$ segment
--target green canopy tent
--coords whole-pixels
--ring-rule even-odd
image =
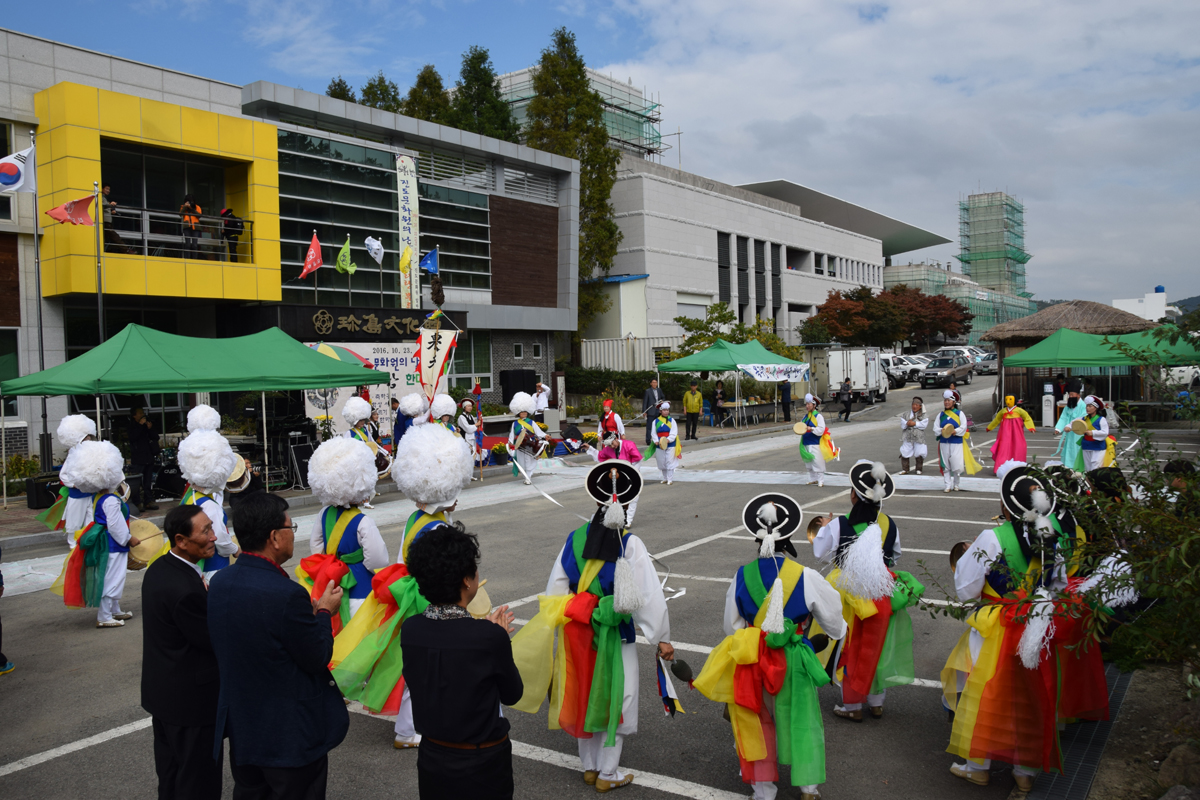
[[[786,379],[806,380],[808,365],[771,352],[756,340],[740,344],[735,344],[719,338],[715,343],[704,350],[657,366],[659,372],[735,372],[735,402],[740,401],[740,373],[744,371],[760,380],[778,381]]]
[[[1005,360],[1006,366],[1023,367],[1042,367],[1131,366],[1144,364],[1148,356],[1150,363],[1166,366],[1180,366],[1200,363],[1200,351],[1190,339],[1182,337],[1172,346],[1165,340],[1156,340],[1153,331],[1108,336],[1082,333],[1064,327],[1041,342]],[[1131,355],[1117,348],[1118,343],[1133,349]]]
[[[371,385],[387,381],[387,374],[344,363],[317,352],[275,328],[246,336],[218,339],[188,337],[171,334],[130,323],[116,336],[68,362],[34,374],[0,382],[0,399],[6,396],[97,395],[97,423],[99,428],[99,394],[235,391],[260,391],[264,395],[268,391]],[[0,436],[0,459],[8,466]],[[266,416],[264,407],[264,447],[266,443]],[[4,424],[0,401],[0,426]]]

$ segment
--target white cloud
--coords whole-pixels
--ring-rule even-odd
[[[1162,282],[1174,298],[1200,293],[1200,273],[1192,263],[1200,206],[1200,6],[1186,2],[1012,2],[993,4],[940,0],[883,3],[779,2],[742,0],[734,11],[722,0],[619,0],[619,11],[649,42],[640,57],[598,66],[662,93],[665,131],[683,127],[684,169],[734,183],[778,177],[800,182],[957,239],[957,199],[974,191],[1006,190],[1025,202],[1030,289],[1040,297],[1078,297],[1103,301],[1141,294]],[[947,260],[958,248],[947,246],[912,255]]]

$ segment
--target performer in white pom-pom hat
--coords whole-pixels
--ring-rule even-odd
[[[228,516],[223,507],[223,495],[228,482],[243,461],[232,450],[228,442],[216,429],[199,428],[180,443],[178,450],[178,460],[181,474],[189,484],[180,503],[200,506],[212,522],[217,539],[215,556],[201,560],[199,564],[206,580],[218,571],[228,566],[232,557],[236,558],[240,550],[233,536]]]
[[[53,530],[61,529],[66,531],[69,548],[76,547],[76,534],[92,521],[93,495],[67,483],[60,470],[60,476],[63,486],[59,494],[59,498],[46,512],[38,517]],[[96,424],[92,419],[84,415],[70,415],[63,418],[58,427],[56,434],[60,443],[68,448],[68,453],[82,442],[94,440],[97,432]]]
[[[895,492],[895,483],[882,463],[861,460],[849,469],[852,508],[848,516],[819,518],[820,528],[813,538],[813,555],[820,561],[831,561],[835,568],[828,574],[829,582],[842,594],[845,619],[850,627],[838,653],[836,678],[841,686],[843,702],[832,709],[835,717],[862,722],[864,701],[873,717],[881,718],[887,687],[912,683],[915,678],[912,656],[912,627],[907,608],[917,603],[925,588],[909,573],[892,569],[901,552],[897,524],[880,510],[883,502]]]
[[[792,429],[802,435],[800,454],[806,466],[808,483],[822,486],[826,471],[826,460],[821,448],[821,440],[827,429],[823,415],[818,412],[820,399],[808,392],[805,396],[805,414],[801,421]]]
[[[726,596],[724,623],[726,639],[711,652],[693,687],[712,700],[727,704],[744,781],[752,785],[754,799],[773,800],[777,795],[778,763],[790,765],[791,785],[800,787],[802,800],[818,800],[818,785],[825,781],[825,752],[824,731],[817,690],[830,680],[816,654],[827,649],[829,639],[842,639],[846,631],[840,595],[816,569],[806,569],[785,555],[797,556],[791,538],[799,530],[804,516],[798,503],[788,495],[769,493],[753,498],[743,510],[743,524],[754,537],[759,558],[737,570]],[[764,685],[750,696],[734,691],[738,662],[733,653],[744,653],[748,644],[758,652],[759,662],[768,668],[787,664],[780,681]],[[769,710],[773,702],[764,702],[765,696],[790,698],[787,713],[776,717]]]
[[[129,549],[140,542],[130,533],[128,505],[116,493],[123,480],[123,458],[119,450],[109,442],[83,441],[71,450],[62,469],[63,480],[93,496],[93,520],[78,533],[78,545],[68,557],[61,578],[52,589],[62,594],[67,607],[97,607],[97,628],[119,628],[134,615],[119,608],[126,581]]]
[[[510,411],[518,417],[513,423],[509,433],[507,447],[510,457],[514,459],[514,476],[518,475],[517,464],[522,471],[521,476],[527,486],[531,483],[530,478],[537,464],[537,460],[545,446],[546,434],[536,422],[531,418],[535,410],[535,399],[526,392],[516,392],[510,402]]]
[[[650,447],[647,452],[655,457],[656,463],[662,474],[661,483],[672,485],[674,472],[682,457],[680,442],[676,423],[669,413],[671,407],[668,401],[658,403],[658,413],[654,420],[648,422],[652,434]]]
[[[330,578],[341,584],[344,590],[341,611],[333,620],[335,635],[346,625],[371,593],[373,573],[391,564],[388,553],[377,526],[360,508],[375,492],[377,477],[374,455],[366,444],[355,439],[333,438],[321,444],[313,454],[308,464],[308,478],[311,489],[323,506],[314,521],[309,540],[311,556],[302,560],[295,573],[316,599],[322,595]]]
[[[598,506],[593,518],[572,532],[555,560],[539,612],[512,640],[514,659],[523,673],[524,695],[512,708],[535,714],[550,695],[550,728],[560,727],[577,739],[584,781],[602,793],[631,783],[635,776],[619,769],[624,737],[637,732],[639,681],[635,623],[649,642],[656,645],[666,713],[678,708],[661,662],[674,660],[666,601],[648,550],[639,537],[624,530],[625,506],[639,494],[643,480],[635,467],[622,460],[610,460],[592,467],[585,484]],[[621,698],[615,697],[613,676],[621,675]],[[556,651],[554,643],[556,633],[563,645]],[[562,681],[550,681],[553,674],[564,676]]]

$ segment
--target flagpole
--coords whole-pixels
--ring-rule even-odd
[[[42,307],[42,293],[40,271],[40,238],[38,234],[39,220],[39,194],[36,181],[36,131],[30,130],[31,145],[34,149],[35,165],[34,183],[35,189],[33,232],[35,247],[35,284],[37,312],[39,371],[45,371],[43,314]],[[51,465],[52,453],[50,438],[48,431],[47,401],[44,394],[41,399],[42,432],[39,436],[39,460],[42,471],[48,471]]]

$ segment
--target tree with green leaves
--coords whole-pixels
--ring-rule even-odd
[[[440,124],[451,124],[451,104],[441,76],[432,64],[427,64],[418,72],[413,85],[400,105],[400,111],[403,115]]]
[[[601,279],[608,274],[623,236],[614,219],[610,197],[621,155],[609,145],[609,135],[604,122],[602,101],[598,93],[591,89],[584,61],[578,50],[575,35],[563,27],[553,32],[551,45],[543,51],[532,78],[533,96],[526,112],[525,142],[529,147],[580,160],[579,242],[579,299],[578,328],[573,337],[573,356],[577,357],[579,331],[585,330],[594,318],[608,309],[610,301],[602,291]]]
[[[362,104],[371,107],[395,113],[400,111],[400,99],[397,85],[392,81],[387,79],[381,69],[377,75],[370,79],[360,90]]]
[[[703,350],[713,345],[719,337],[731,342],[744,335],[744,327],[737,323],[736,314],[726,303],[720,302],[707,306],[705,319],[683,316],[674,317],[674,321],[683,328],[684,339],[674,357],[683,357]]]
[[[509,105],[502,97],[500,83],[487,49],[473,45],[463,56],[460,77],[456,84],[451,103],[450,124],[460,129],[511,142],[517,142],[520,130]]]
[[[357,104],[358,100],[353,89],[347,81],[339,74],[336,78],[331,80],[326,90],[325,94],[330,97]]]

